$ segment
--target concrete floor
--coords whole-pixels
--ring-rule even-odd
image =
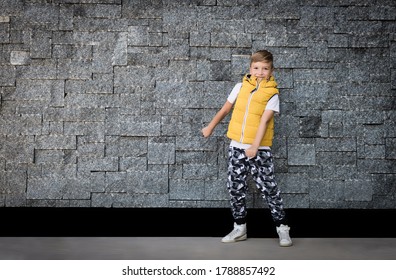
[[[0,237],[0,260],[7,260],[225,260],[229,259],[252,260],[260,260],[264,259],[271,260],[396,260],[396,238],[293,238],[294,246],[286,248],[278,247],[278,239],[264,238],[251,238],[245,241],[229,244],[222,244],[219,237]]]

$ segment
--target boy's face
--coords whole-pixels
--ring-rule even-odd
[[[261,82],[262,79],[268,80],[272,74],[273,69],[272,64],[267,62],[262,61],[260,62],[255,62],[251,63],[250,68],[250,74],[255,77],[257,78],[258,82]]]

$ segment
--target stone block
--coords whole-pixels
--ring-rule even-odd
[[[10,171],[0,171],[1,178],[0,181],[0,194],[24,194],[26,190],[26,186],[27,176],[26,171],[22,170],[12,170]]]
[[[92,185],[94,184],[98,184],[97,180],[91,180],[84,178],[85,179],[79,178],[67,178],[67,179],[65,183],[65,189],[62,196],[62,199],[80,199],[89,200],[91,197]]]
[[[36,114],[34,115],[4,116],[0,121],[0,127],[1,131],[0,134],[11,136],[17,136],[24,135],[22,136],[35,135],[40,135],[42,131],[42,119],[40,115]]]
[[[121,17],[121,5],[112,5],[110,1],[108,4],[75,5],[74,6],[74,16],[77,17],[98,18],[111,18],[115,19]]]
[[[128,54],[127,56],[128,48],[128,33],[126,32],[120,32],[116,34],[116,42],[114,48],[112,59],[112,65],[127,65],[128,61]]]
[[[51,58],[52,54],[52,47],[51,42],[52,32],[50,31],[45,30],[35,29],[32,34],[30,48],[30,56],[33,58]]]
[[[161,136],[179,136],[184,135],[184,136],[189,134],[189,130],[188,132],[187,127],[184,123],[183,125],[182,116],[162,116],[161,119]]]
[[[328,48],[328,43],[324,41],[320,41],[322,42],[316,42],[315,45],[311,46],[307,48],[307,53],[309,57],[310,61],[327,61],[328,53],[327,54]]]
[[[35,163],[40,164],[45,163],[49,163],[62,164],[64,159],[64,151],[60,150],[41,150],[37,149],[36,151],[35,149],[34,161]]]
[[[49,101],[53,100],[55,104],[59,103],[63,103],[64,89],[64,82],[60,80],[17,80],[17,86],[16,91],[13,97],[17,100],[44,100]]]
[[[384,144],[384,142],[385,130],[383,125],[364,125],[363,128],[363,140],[365,144]]]
[[[329,166],[334,166],[337,170],[337,166],[356,166],[357,156],[356,152],[318,152],[317,155],[317,164],[324,166],[326,165]]]
[[[323,168],[323,172],[322,178],[326,180],[353,180],[358,178],[359,174],[357,166],[350,165],[340,166],[339,167],[331,165],[323,165],[322,170]]]
[[[216,151],[217,149],[217,142],[215,138],[213,137],[205,139],[203,137],[199,136],[192,136],[194,137],[188,136],[190,137],[177,137],[176,140],[176,151]]]
[[[88,90],[88,86],[86,82],[79,83],[78,81],[74,83],[70,82],[65,84],[65,105],[68,107],[80,107],[91,108],[91,110],[95,110],[92,108],[97,108],[104,109],[109,108],[106,112],[110,118],[110,108],[115,108],[119,108],[121,103],[125,105],[125,107],[129,108],[127,101],[124,102],[123,95],[120,96],[111,94],[79,94],[84,91]]]
[[[345,152],[352,151],[352,152],[356,151],[357,144],[356,143],[356,139],[351,137],[345,137],[343,138],[321,138],[316,139],[316,144],[315,146],[317,151],[328,151],[332,152],[337,151]]]
[[[120,88],[126,92],[133,92],[136,87],[146,87],[154,84],[153,73],[153,69],[148,68],[140,66],[128,66],[124,67],[114,67],[114,88]]]
[[[310,199],[309,194],[283,194],[282,196],[283,202],[285,206],[286,209],[297,209],[309,209],[310,207]]]
[[[286,89],[293,88],[293,71],[292,71],[289,69],[276,69],[274,73],[275,79],[277,81],[281,96],[282,96],[282,89]]]
[[[24,207],[28,206],[28,202],[26,198],[26,194],[10,194],[5,196],[5,207]]]
[[[100,158],[100,157],[85,156],[81,156],[79,157],[78,158],[78,171],[84,174],[89,174],[89,172],[97,172],[101,171],[105,172],[105,171],[109,172],[114,171],[112,172],[118,171],[118,163],[119,159],[115,157],[104,157]]]
[[[305,67],[309,68],[309,62],[308,64],[309,59],[306,53],[306,48],[282,48],[277,46],[273,46],[279,48],[270,49],[273,54],[274,58],[274,65],[278,68],[294,68]],[[262,45],[266,45],[268,42],[263,42],[258,46],[253,45],[254,49],[260,49]],[[272,40],[275,45],[276,40],[280,40],[275,36],[273,39],[269,38],[266,40]],[[297,70],[298,69],[293,69],[293,72]],[[275,35],[276,33],[271,33]]]
[[[10,17],[8,16],[0,16],[0,23],[9,23],[10,21]]]
[[[325,181],[311,181],[311,187],[309,195],[310,197],[310,207],[321,208],[329,208],[333,207],[338,208],[344,204],[345,194],[344,196],[345,183],[342,181],[338,181],[334,180],[329,182]]]
[[[283,20],[272,19],[266,21],[266,30],[267,32],[265,36],[265,45],[273,47],[283,46],[287,45],[288,36],[285,21]],[[278,62],[277,61],[276,65],[280,66]]]
[[[52,57],[55,58],[64,59],[68,59],[72,58],[73,54],[72,46],[70,45],[53,45],[52,53]]]
[[[170,180],[169,193],[169,200],[204,200],[205,196],[205,184],[204,180],[189,180],[184,179],[180,180]]]
[[[301,11],[301,18],[299,24],[302,26],[325,26],[332,27],[334,24],[334,19],[335,9],[332,7],[304,7]]]
[[[52,177],[56,176],[64,178],[76,177],[76,174],[77,166],[74,161],[69,163],[65,158],[65,161],[60,164],[56,163],[50,163],[52,162],[41,164],[40,165],[41,170],[32,170],[32,174],[31,178],[35,178],[37,177],[41,178],[46,177]],[[66,150],[64,154],[67,154]]]
[[[282,1],[278,1],[269,3],[265,3],[258,1],[257,1],[259,6],[259,10],[264,9],[266,10],[266,14],[268,18],[285,19],[300,19],[301,15],[299,10],[301,10],[296,7],[295,3],[291,3],[285,0],[280,0]],[[256,7],[255,11],[258,12]]]
[[[10,59],[10,63],[13,65],[28,65],[30,62],[30,53],[25,51],[12,51],[11,54]]]
[[[345,187],[344,192],[346,202],[347,201],[372,201],[373,191],[372,182],[370,181],[361,181],[356,180],[352,181],[346,181],[345,183]]]
[[[211,46],[214,47],[237,47],[237,36],[234,34],[226,33],[222,33],[218,32],[220,33],[212,33],[211,36]]]
[[[280,136],[281,137],[299,137],[299,131],[300,127],[299,122],[299,118],[288,115],[281,113],[277,120],[275,130],[276,128],[276,134]]]
[[[175,158],[175,162],[178,164],[199,163],[213,164],[217,164],[218,157],[217,156],[217,152],[197,151],[176,151]]]
[[[167,168],[163,168],[159,171],[135,171],[127,172],[127,177],[125,182],[126,188],[128,193],[137,194],[143,193],[158,194],[164,194],[168,192],[169,185],[167,176],[168,170]]]
[[[203,32],[199,31],[197,32],[191,32],[190,35],[189,45],[192,47],[206,47],[210,46],[211,42],[211,33],[209,32]]]
[[[218,109],[222,107],[226,100],[228,96],[228,95],[232,89],[232,85],[231,87],[230,84],[223,81],[210,81],[208,82],[204,82],[204,96],[205,94],[204,104],[205,108],[214,108]]]
[[[131,46],[147,46],[148,44],[149,34],[149,30],[147,26],[129,26],[128,29],[128,45]]]
[[[9,43],[10,41],[10,24],[7,22],[1,22],[0,20],[0,43]],[[4,21],[4,18],[3,19]]]
[[[289,145],[288,148],[288,164],[291,165],[315,165],[316,163],[316,154],[315,145],[309,144],[297,144],[293,145]]]
[[[62,79],[74,79],[78,80],[80,79],[84,80],[89,79],[92,77],[92,62],[88,61],[74,61],[67,59],[63,59],[65,60],[59,60],[57,72],[57,78]]]
[[[92,77],[92,80],[89,80],[86,84],[86,88],[85,92],[88,93],[113,94],[113,88],[114,90],[113,81],[113,75],[112,73],[106,74],[99,74],[94,73]]]
[[[386,138],[386,148],[385,146],[386,152],[386,158],[389,159],[396,159],[396,138]]]
[[[240,78],[247,73],[248,73],[250,61],[250,56],[248,55],[232,55],[231,60],[231,69],[233,76],[240,77]]]
[[[78,137],[78,141],[77,152],[78,156],[87,156],[100,157],[104,157],[105,155],[105,145],[104,143],[100,143],[84,142],[84,141],[80,139],[84,137]]]
[[[148,152],[147,156],[148,164],[174,164],[175,162],[175,140],[172,136],[172,138],[166,137],[167,138],[160,137],[162,138],[153,138],[149,140],[148,145]]]
[[[186,39],[170,39],[168,48],[169,58],[172,60],[188,60],[190,55],[189,44],[188,40]]]
[[[160,108],[167,108],[171,107],[180,108],[184,108],[189,107],[192,100],[188,94],[188,84],[184,82],[180,81],[158,81],[156,84],[155,93],[155,97],[158,102],[157,106]]]
[[[127,0],[123,2],[122,11],[122,17],[135,19],[154,18],[162,18],[162,12],[164,5],[161,1],[153,0],[149,1],[141,0],[135,1],[137,0]]]
[[[73,17],[74,30],[78,31],[97,32],[105,31],[110,32],[125,32],[128,28],[128,23],[127,19],[113,19],[101,18],[97,18]]]
[[[328,55],[330,51],[333,51],[338,50],[335,52],[339,52],[339,50],[338,48],[347,48],[348,46],[348,35],[346,34],[330,34],[328,38],[328,47],[331,48],[336,48],[338,49],[329,49],[328,52],[329,50]]]
[[[384,145],[364,145],[364,151],[363,153],[359,153],[359,157],[361,158],[365,158],[370,159],[368,158],[379,159],[385,159],[386,157],[386,146]]]
[[[61,121],[80,122],[104,122],[106,117],[106,112],[105,108],[90,108],[80,107],[76,106],[75,108],[70,108],[66,107],[62,108],[48,108],[43,114],[43,119],[46,121],[53,121],[57,122]]]
[[[226,184],[225,173],[224,175],[224,179],[210,180],[205,180],[205,200],[209,201],[220,200],[229,202],[229,194],[227,190]]]
[[[231,80],[231,63],[228,61],[212,61],[211,65],[210,66],[210,80],[217,81],[227,81]]]
[[[58,149],[76,149],[76,138],[75,136],[53,135],[41,135],[36,138],[36,142],[35,143],[36,149],[49,149],[53,150]]]
[[[0,157],[6,159],[7,164],[18,163],[32,163],[34,158],[34,141],[33,136],[28,136],[14,135],[10,134],[12,135],[8,135],[2,139],[0,146]]]
[[[140,194],[130,195],[123,193],[92,193],[92,200],[91,207],[107,207],[105,208],[113,207],[131,207],[138,208],[155,207],[153,208],[160,207],[166,207],[168,204],[168,199],[167,195],[159,194]]]
[[[16,71],[14,66],[10,66],[2,65],[2,67],[0,69],[0,86],[15,86],[16,76]]]
[[[65,190],[66,183],[65,178],[56,176],[51,177],[39,178],[29,178],[27,182],[27,190],[26,195],[27,199],[61,199],[63,194]]]
[[[310,180],[314,179],[313,178],[308,176],[305,174],[289,174],[277,173],[276,177],[278,185],[281,190],[282,193],[292,194],[296,194],[309,193],[310,184]]]
[[[184,164],[183,167],[183,178],[188,179],[203,179],[201,180],[208,179],[217,179],[218,177],[218,169],[216,166],[204,164]]]
[[[119,121],[120,125],[120,130],[119,135],[124,136],[161,136],[161,124],[159,116],[126,116],[128,115],[122,117]]]
[[[146,155],[148,151],[148,137],[128,137],[110,136],[106,136],[105,145],[106,143],[106,156],[123,157],[131,157],[136,158],[141,157]]]
[[[119,170],[122,171],[143,171],[147,170],[147,158],[145,157],[123,157],[119,159]]]
[[[67,201],[68,205],[68,207],[70,207],[77,208],[75,207],[86,208],[91,207],[91,200],[83,200],[77,199],[79,200],[69,200]],[[67,206],[63,206],[61,207],[65,207]]]
[[[319,137],[320,135],[320,128],[322,124],[321,117],[313,116],[306,116],[308,117],[304,117],[300,118],[300,128],[299,133],[300,137]]]
[[[363,173],[374,174],[389,174],[396,173],[396,165],[394,164],[394,160],[374,159],[358,159],[357,163],[358,169],[359,171]]]

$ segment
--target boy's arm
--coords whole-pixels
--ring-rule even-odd
[[[265,110],[261,118],[260,123],[258,129],[256,133],[255,139],[251,146],[247,149],[246,149],[245,153],[247,157],[252,158],[256,156],[261,141],[266,131],[268,122],[270,121],[274,114],[274,111],[270,110]]]
[[[221,122],[227,114],[231,111],[233,104],[228,101],[226,101],[222,108],[221,108],[213,118],[209,124],[201,130],[202,133],[205,138],[210,136],[217,125],[217,124]]]

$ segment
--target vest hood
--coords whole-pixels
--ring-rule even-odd
[[[269,88],[277,88],[278,85],[276,81],[275,80],[274,76],[270,76],[270,79],[267,81],[262,80],[260,83],[260,87]],[[250,74],[246,74],[243,79],[243,82],[246,82],[255,87],[257,87],[257,77],[255,77]],[[277,92],[278,94],[280,93],[278,92]]]

